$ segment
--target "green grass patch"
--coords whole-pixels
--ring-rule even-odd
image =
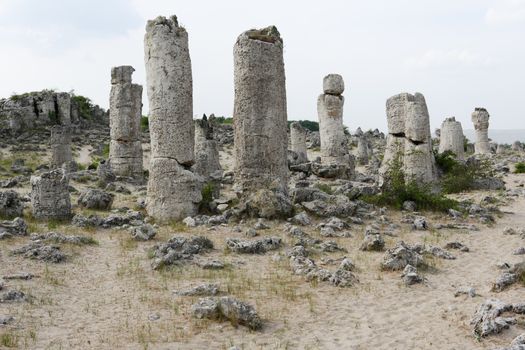
[[[515,164],[515,168],[514,173],[520,174],[521,173],[525,173],[525,163],[523,162],[519,162]]]

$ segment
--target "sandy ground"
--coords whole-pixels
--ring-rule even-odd
[[[64,245],[62,249],[69,255],[68,261],[61,264],[46,264],[9,255],[11,250],[26,243],[28,239],[22,238],[0,241],[0,276],[21,272],[29,272],[39,277],[26,281],[5,281],[6,289],[19,289],[32,296],[31,302],[0,304],[0,315],[13,315],[17,321],[11,326],[0,327],[0,336],[14,339],[16,347],[32,349],[227,349],[233,345],[246,349],[486,349],[508,345],[513,338],[525,331],[524,320],[500,334],[480,341],[473,337],[469,322],[478,305],[491,296],[510,302],[525,302],[524,286],[518,284],[501,293],[490,292],[490,286],[500,272],[494,265],[500,261],[515,263],[523,259],[511,254],[514,249],[525,245],[525,241],[518,236],[503,236],[504,227],[525,228],[525,197],[510,202],[501,209],[513,213],[504,215],[491,227],[480,225],[481,231],[444,230],[412,231],[404,224],[397,238],[386,237],[387,248],[394,246],[397,241],[422,242],[442,246],[449,241],[459,240],[471,249],[468,253],[453,252],[457,260],[430,260],[434,268],[424,272],[427,284],[407,287],[402,284],[399,272],[384,272],[378,267],[384,253],[362,252],[358,250],[363,237],[364,226],[352,226],[353,237],[334,239],[349,252],[323,255],[331,258],[350,257],[357,266],[360,283],[353,287],[344,289],[305,281],[303,277],[291,275],[284,249],[264,255],[249,256],[229,253],[224,250],[226,237],[244,237],[243,233],[234,233],[231,226],[188,229],[179,224],[161,227],[155,240],[150,242],[134,242],[124,230],[84,230],[64,225],[30,221],[31,232],[51,231],[92,236],[99,245],[81,247]],[[196,320],[191,317],[190,307],[199,298],[174,296],[173,291],[196,285],[204,282],[218,282],[224,294],[237,297],[254,305],[265,322],[264,330],[255,332],[223,322]],[[220,271],[205,270],[190,264],[162,271],[152,271],[148,251],[153,245],[176,235],[190,235],[204,234],[215,242],[215,250],[204,257],[226,261],[227,269]],[[271,228],[260,234],[282,236],[287,248],[291,242],[284,232],[283,223],[269,222]],[[463,285],[474,286],[481,297],[454,297],[455,288]],[[125,196],[118,194],[115,205],[133,207],[137,195]],[[506,183],[511,187],[524,180],[525,176],[509,175]],[[313,225],[304,230],[313,236],[321,238]],[[443,222],[441,217],[428,213],[431,223]],[[388,214],[397,221],[401,215],[392,212]],[[242,226],[243,232],[254,223],[247,222]],[[473,197],[480,198],[483,193],[473,193]],[[319,264],[321,256],[315,258]]]

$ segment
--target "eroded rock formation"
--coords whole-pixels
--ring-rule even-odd
[[[475,147],[475,154],[490,154],[491,150],[488,135],[489,119],[490,115],[485,108],[479,108],[478,106],[472,114],[472,122],[473,122],[476,134]]]
[[[454,153],[458,159],[464,159],[464,138],[462,126],[460,122],[456,121],[454,117],[444,119],[441,126],[440,139],[439,149],[439,153],[442,153],[446,151],[450,151]]]

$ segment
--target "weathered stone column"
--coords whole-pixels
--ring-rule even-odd
[[[356,156],[357,160],[360,165],[367,165],[369,160],[369,148],[368,141],[365,136],[359,136],[358,139],[357,153]]]
[[[439,149],[439,153],[442,153],[446,151],[450,151],[454,153],[458,159],[463,160],[464,158],[464,137],[461,123],[455,120],[455,116],[444,120],[441,126],[440,139]]]
[[[71,138],[70,126],[59,125],[55,125],[50,128],[51,133],[50,135],[51,157],[51,168],[61,168],[64,163],[68,163],[72,161]]]
[[[516,141],[512,144],[511,148],[514,152],[515,151],[521,152],[523,149],[522,145],[520,141]]]
[[[150,111],[149,116],[149,124],[151,143],[151,157],[148,186],[147,209],[149,215],[161,221],[179,220],[196,214],[201,200],[202,179],[190,170],[194,162],[194,135],[191,63],[188,46],[188,35],[185,29],[179,25],[175,15],[169,18],[161,17],[148,21],[144,41],[147,90]]]
[[[297,162],[299,164],[308,162],[306,140],[306,129],[298,122],[292,122],[290,126],[290,130],[291,150],[297,154]]]
[[[31,199],[32,213],[35,218],[42,219],[68,219],[71,215],[71,207],[69,189],[69,181],[67,176],[62,169],[56,169],[38,176],[32,176],[30,181],[31,185]]]
[[[434,181],[437,177],[434,159],[432,149],[429,116],[425,100],[423,95],[419,93],[413,95],[406,93],[402,93],[389,98],[386,105],[387,113],[387,121],[389,133],[387,137],[387,144],[380,172],[381,177],[384,177],[388,172],[396,159],[400,161],[405,175],[406,181],[415,181],[421,183],[428,183]]]
[[[323,88],[324,94],[320,95],[318,99],[317,106],[319,122],[321,145],[321,163],[327,165],[342,165],[347,163],[348,153],[347,141],[344,133],[343,122],[342,118],[343,114],[344,97],[342,95],[344,88],[343,78],[337,74],[329,74],[323,78]]]
[[[217,181],[221,179],[222,175],[222,168],[220,163],[218,143],[213,138],[213,128],[205,116],[201,119],[194,120],[195,126],[195,164],[193,167],[194,171],[208,181],[212,180]]]
[[[234,113],[234,143],[236,164],[235,169],[235,178],[236,186],[242,191],[273,187],[278,187],[282,192],[287,193],[288,170],[287,165],[287,112],[284,65],[283,56],[283,42],[276,27],[272,26],[264,29],[246,31],[239,36],[234,46],[234,78],[235,90]]]
[[[472,114],[472,120],[476,133],[475,150],[475,154],[489,154],[491,153],[489,141],[488,136],[489,118],[489,114],[485,108],[475,108],[475,110]]]
[[[131,177],[140,181],[143,177],[143,166],[140,122],[142,111],[142,86],[137,84],[132,84],[132,75],[134,68],[130,66],[120,66],[111,68],[110,116],[110,149],[109,158],[112,170],[117,176]]]

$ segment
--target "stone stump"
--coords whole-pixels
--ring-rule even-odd
[[[69,189],[69,181],[67,176],[62,169],[56,169],[38,176],[32,176],[30,181],[31,185],[31,204],[33,217],[40,219],[50,219],[63,220],[71,217],[71,207]]]
[[[458,121],[456,121],[454,117],[444,119],[441,128],[441,133],[439,147],[439,153],[442,153],[446,151],[450,151],[454,153],[458,159],[463,160],[464,158],[464,137],[461,123]]]
[[[306,137],[306,129],[298,122],[292,122],[290,126],[290,131],[291,149],[297,156],[296,163],[300,164],[308,162],[307,152]]]
[[[380,175],[383,180],[393,165],[398,161],[405,175],[406,182],[413,181],[420,183],[429,183],[437,180],[437,174],[432,149],[429,115],[425,100],[423,95],[419,93],[413,95],[406,93],[401,93],[388,99],[386,104],[388,129],[387,144],[382,164],[380,170]]]
[[[202,119],[198,119],[194,121],[195,125],[195,163],[193,167],[194,172],[204,178],[205,181],[212,184],[214,188],[213,195],[217,198],[220,193],[220,183],[223,173],[219,155],[219,147],[217,142],[213,137],[213,126],[207,119],[205,115]]]
[[[199,203],[201,199],[202,178],[190,170],[194,162],[194,135],[191,63],[188,46],[188,34],[184,28],[179,26],[176,16],[166,18],[161,16],[147,22],[144,42],[147,90],[150,111],[149,116],[149,124],[151,143],[151,157],[148,186],[147,207],[148,214],[160,221],[179,220],[197,214]]]
[[[491,149],[488,136],[489,120],[490,115],[485,108],[479,108],[478,106],[472,114],[472,121],[474,125],[476,135],[475,146],[475,154],[491,154]]]
[[[71,131],[70,126],[62,125],[55,125],[50,128],[51,133],[50,137],[51,159],[51,168],[61,168],[65,163],[69,163],[72,161],[71,138]]]
[[[357,153],[356,156],[357,160],[360,165],[367,165],[369,160],[369,143],[365,136],[359,136],[358,139]]]
[[[143,177],[143,164],[141,138],[140,122],[142,111],[142,86],[137,84],[132,84],[132,75],[134,68],[130,66],[120,66],[111,68],[110,117],[110,148],[109,157],[113,172],[118,176],[129,177],[140,181]]]

